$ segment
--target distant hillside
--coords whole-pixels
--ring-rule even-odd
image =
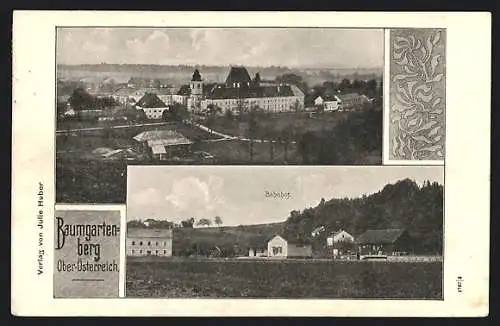
[[[300,211],[292,211],[284,226],[287,238],[310,238],[311,231],[319,226],[325,226],[327,230],[314,240],[324,244],[327,233],[343,228],[356,237],[368,229],[401,228],[407,229],[418,241],[418,250],[423,253],[442,253],[443,223],[443,186],[437,183],[426,182],[421,188],[411,179],[405,179],[393,184],[388,184],[380,191],[374,194],[354,199],[332,199],[327,201],[323,199],[318,206]]]
[[[176,256],[187,256],[191,254],[207,254],[216,246],[227,252],[232,252],[243,255],[248,253],[249,247],[254,243],[271,236],[277,233],[282,235],[283,229],[283,223],[274,223],[272,224],[264,224],[230,227],[188,228],[177,228],[173,230],[173,254]]]
[[[57,75],[59,79],[77,80],[82,79],[98,81],[110,77],[122,81],[132,77],[158,78],[169,79],[172,83],[177,85],[187,83],[190,79],[194,69],[198,67],[204,80],[208,82],[224,82],[230,68],[229,66],[187,66],[183,65],[179,66],[114,64],[97,64],[95,65],[57,65]],[[339,80],[343,78],[374,79],[382,78],[383,68],[358,68],[346,69],[326,68],[298,68],[276,67],[246,67],[252,77],[257,71],[264,80],[273,80],[278,76],[291,73],[298,74],[311,86],[327,81]]]

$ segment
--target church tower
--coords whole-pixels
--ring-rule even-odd
[[[195,69],[192,78],[190,82],[190,97],[188,103],[188,110],[199,110],[201,107],[201,101],[203,93],[203,83],[201,77],[201,75],[198,69]]]

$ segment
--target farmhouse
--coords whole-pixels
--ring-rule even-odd
[[[403,229],[380,229],[378,230],[368,230],[359,236],[356,240],[358,246],[358,250],[361,255],[398,255],[413,252],[414,245],[413,240],[407,231]]]
[[[353,243],[354,241],[354,237],[346,231],[344,230],[340,230],[333,233],[329,236],[327,238],[327,246],[331,247],[338,243],[344,242]]]
[[[149,152],[152,156],[153,159],[163,160],[171,158],[177,155],[181,155],[189,151],[190,146],[192,142],[177,131],[169,130],[155,130],[151,131],[144,131],[132,138],[138,142],[139,150]]]
[[[147,93],[137,102],[136,107],[138,109],[142,109],[145,113],[146,117],[149,119],[161,119],[163,115],[163,112],[169,109],[167,105],[155,94],[151,93]]]
[[[127,256],[172,256],[172,230],[166,229],[155,229],[133,228],[127,228],[126,248]]]

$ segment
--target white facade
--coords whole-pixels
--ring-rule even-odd
[[[161,119],[164,111],[169,109],[168,107],[158,108],[143,108],[139,106],[137,106],[135,107],[139,110],[143,110],[144,111],[147,118],[148,119]]]
[[[250,248],[249,251],[249,257],[266,257],[268,256],[268,252],[266,249],[262,248]]]
[[[282,258],[286,258],[288,255],[288,248],[287,241],[277,234],[276,236],[271,239],[268,243],[268,257]]]
[[[343,242],[354,242],[354,237],[350,234],[344,230],[342,230],[340,231],[335,233],[327,238],[327,244],[328,246],[332,246],[336,243]]]
[[[324,104],[324,111],[335,111],[339,110],[340,106],[340,105],[339,101],[325,101]]]
[[[172,102],[177,103],[184,105],[187,105],[188,101],[188,96],[175,94],[173,95],[172,96]]]
[[[222,111],[221,115],[229,111],[236,112],[240,110],[240,108],[244,110],[257,106],[266,112],[274,113],[285,112],[291,112],[295,110],[295,107],[298,103],[298,109],[301,110],[304,108],[304,99],[298,96],[288,96],[284,97],[271,97],[253,98],[231,99],[205,99],[201,101],[201,110],[205,111],[210,104],[220,107]]]
[[[322,97],[320,96],[319,96],[315,98],[314,101],[314,105],[319,106],[323,105],[324,101]]]
[[[139,229],[141,230],[130,230],[127,232],[126,247],[127,256],[161,256],[165,257],[172,256],[172,230]]]

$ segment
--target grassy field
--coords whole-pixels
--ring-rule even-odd
[[[217,164],[301,164],[302,158],[297,151],[296,145],[291,143],[287,145],[285,158],[285,144],[257,143],[255,142],[251,145],[249,141],[233,140],[228,140],[219,142],[199,143],[194,145],[192,150],[199,150],[211,153],[217,158]]]
[[[209,139],[216,139],[220,137],[183,123],[171,123],[167,125],[155,126],[141,126],[116,129],[106,129],[89,131],[63,135],[57,135],[56,140],[56,146],[57,152],[88,152],[100,147],[125,148],[133,146],[134,142],[133,137],[144,131],[153,130],[174,130],[181,133],[190,140],[195,141]]]
[[[261,137],[271,139],[276,139],[282,136],[284,131],[299,131],[302,133],[309,132],[320,132],[332,129],[342,120],[346,118],[351,113],[347,112],[327,112],[329,113],[316,114],[310,119],[307,113],[289,113],[271,114],[260,116],[257,120],[255,134],[258,138]],[[236,119],[220,118],[213,122],[211,126],[215,130],[235,136],[251,137],[247,131],[240,135],[240,129],[239,127],[240,121]]]
[[[282,261],[230,261],[175,259],[153,262],[127,261],[126,293],[127,297],[150,297],[191,298],[195,297],[228,298],[331,298],[442,299],[442,263],[437,262],[429,263],[348,262],[286,260]]]

